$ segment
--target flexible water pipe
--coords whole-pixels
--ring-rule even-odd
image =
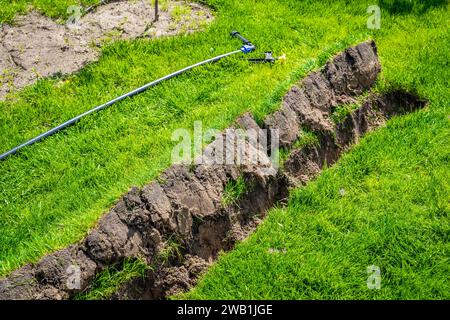
[[[0,161],[14,154],[24,147],[29,146],[45,138],[50,136],[63,129],[75,123],[82,118],[92,113],[99,111],[125,99],[141,93],[149,88],[183,73],[202,65],[214,62],[224,58],[241,52],[248,53],[254,50],[256,48],[250,42],[241,36],[237,31],[232,32],[232,36],[237,37],[243,41],[244,43],[240,50],[237,50],[208,59],[189,66],[146,84],[134,90],[87,111],[45,132],[0,155]]]

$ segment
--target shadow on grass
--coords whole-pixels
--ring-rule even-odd
[[[448,4],[448,0],[378,0],[379,5],[382,9],[386,10],[391,14],[396,15],[394,14],[400,15],[413,13],[414,14],[422,14],[433,8],[446,5]]]

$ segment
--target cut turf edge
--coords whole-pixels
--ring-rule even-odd
[[[320,71],[312,73],[297,86],[293,86],[284,98],[280,110],[267,117],[260,128],[251,115],[245,114],[237,120],[235,128],[252,129],[258,131],[262,129],[277,129],[280,133],[280,147],[290,151],[283,168],[277,169],[270,163],[264,167],[258,166],[247,167],[239,165],[175,165],[164,172],[158,180],[146,186],[141,190],[134,188],[119,201],[116,205],[80,243],[46,256],[35,265],[28,265],[14,272],[8,277],[0,280],[0,299],[69,299],[82,292],[88,292],[94,278],[104,270],[131,258],[142,258],[151,266],[146,277],[128,281],[114,294],[114,298],[136,298],[159,299],[188,290],[195,284],[200,274],[215,260],[221,251],[227,251],[253,231],[271,207],[287,198],[289,187],[303,184],[316,177],[323,167],[331,165],[366,132],[383,125],[390,117],[410,112],[423,107],[425,102],[404,91],[396,91],[381,95],[370,94],[359,108],[347,115],[343,121],[336,124],[331,120],[333,110],[341,104],[351,102],[373,86],[381,69],[374,41],[369,41],[348,49],[337,56]],[[224,205],[223,200],[228,184],[241,178],[251,187],[231,203]],[[318,135],[319,142],[294,148],[302,128]],[[79,270],[79,286],[69,286],[74,270]],[[204,156],[210,156],[218,145],[218,139],[205,149]],[[245,148],[252,150],[258,147],[249,143]],[[233,137],[226,134],[227,129],[223,134],[225,140]]]

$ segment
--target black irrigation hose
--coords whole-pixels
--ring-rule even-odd
[[[141,93],[147,89],[192,69],[202,65],[214,62],[234,54],[242,52],[247,53],[255,48],[250,44],[250,49],[247,44],[241,49],[217,56],[192,65],[160,78],[145,85],[132,91],[118,97],[81,114],[71,119],[24,143],[0,155],[0,161],[13,154],[25,147],[33,144],[73,124],[82,118],[94,112],[99,111],[112,105],[129,97],[131,97]],[[243,48],[247,46],[247,49]]]

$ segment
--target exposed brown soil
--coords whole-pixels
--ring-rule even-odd
[[[150,1],[138,0],[136,1],[116,1],[97,7],[82,17],[77,24],[61,24],[36,12],[32,12],[24,16],[18,17],[13,26],[8,25],[0,26],[0,99],[4,99],[8,93],[22,88],[35,82],[40,78],[52,76],[59,74],[68,74],[78,71],[89,63],[98,60],[100,53],[100,47],[104,44],[114,40],[123,39],[134,39],[140,37],[150,38],[192,32],[214,19],[209,9],[199,4],[176,1],[172,1],[166,11],[161,10],[158,22],[154,22],[154,9]],[[179,16],[173,17],[174,8],[184,6],[189,9]]]
[[[364,104],[336,125],[330,119],[334,107],[342,103],[347,103],[372,87],[380,70],[375,42],[364,42],[338,55],[320,71],[312,73],[289,91],[283,100],[280,110],[266,118],[263,127],[279,129],[282,147],[290,150],[290,155],[282,168],[274,168],[269,161],[262,161],[266,165],[175,165],[164,172],[160,178],[141,189],[134,188],[121,199],[108,213],[103,216],[96,227],[80,243],[46,256],[38,264],[25,266],[0,281],[0,299],[66,299],[81,291],[89,290],[89,285],[96,275],[107,267],[118,264],[126,258],[144,258],[152,267],[145,279],[136,279],[124,284],[112,298],[117,299],[161,299],[170,295],[187,290],[195,284],[199,276],[217,257],[219,252],[232,249],[236,242],[243,239],[255,229],[268,210],[276,203],[286,199],[290,187],[306,183],[318,175],[324,164],[331,165],[365,133],[383,125],[390,117],[407,113],[423,107],[425,102],[406,92],[397,91],[382,95],[369,94]],[[222,203],[226,185],[241,176],[252,187],[234,203],[227,205]],[[297,149],[293,148],[301,128],[307,128],[317,134],[320,142]],[[81,268],[81,288],[70,291],[66,285],[67,269],[72,264]],[[235,127],[261,130],[250,114],[245,114],[236,121]],[[170,255],[168,259],[161,259],[161,254],[174,241],[180,245],[179,253]],[[212,157],[222,141],[217,139],[204,150],[204,158]],[[246,141],[249,156],[257,146]],[[226,130],[223,134],[227,140]]]

